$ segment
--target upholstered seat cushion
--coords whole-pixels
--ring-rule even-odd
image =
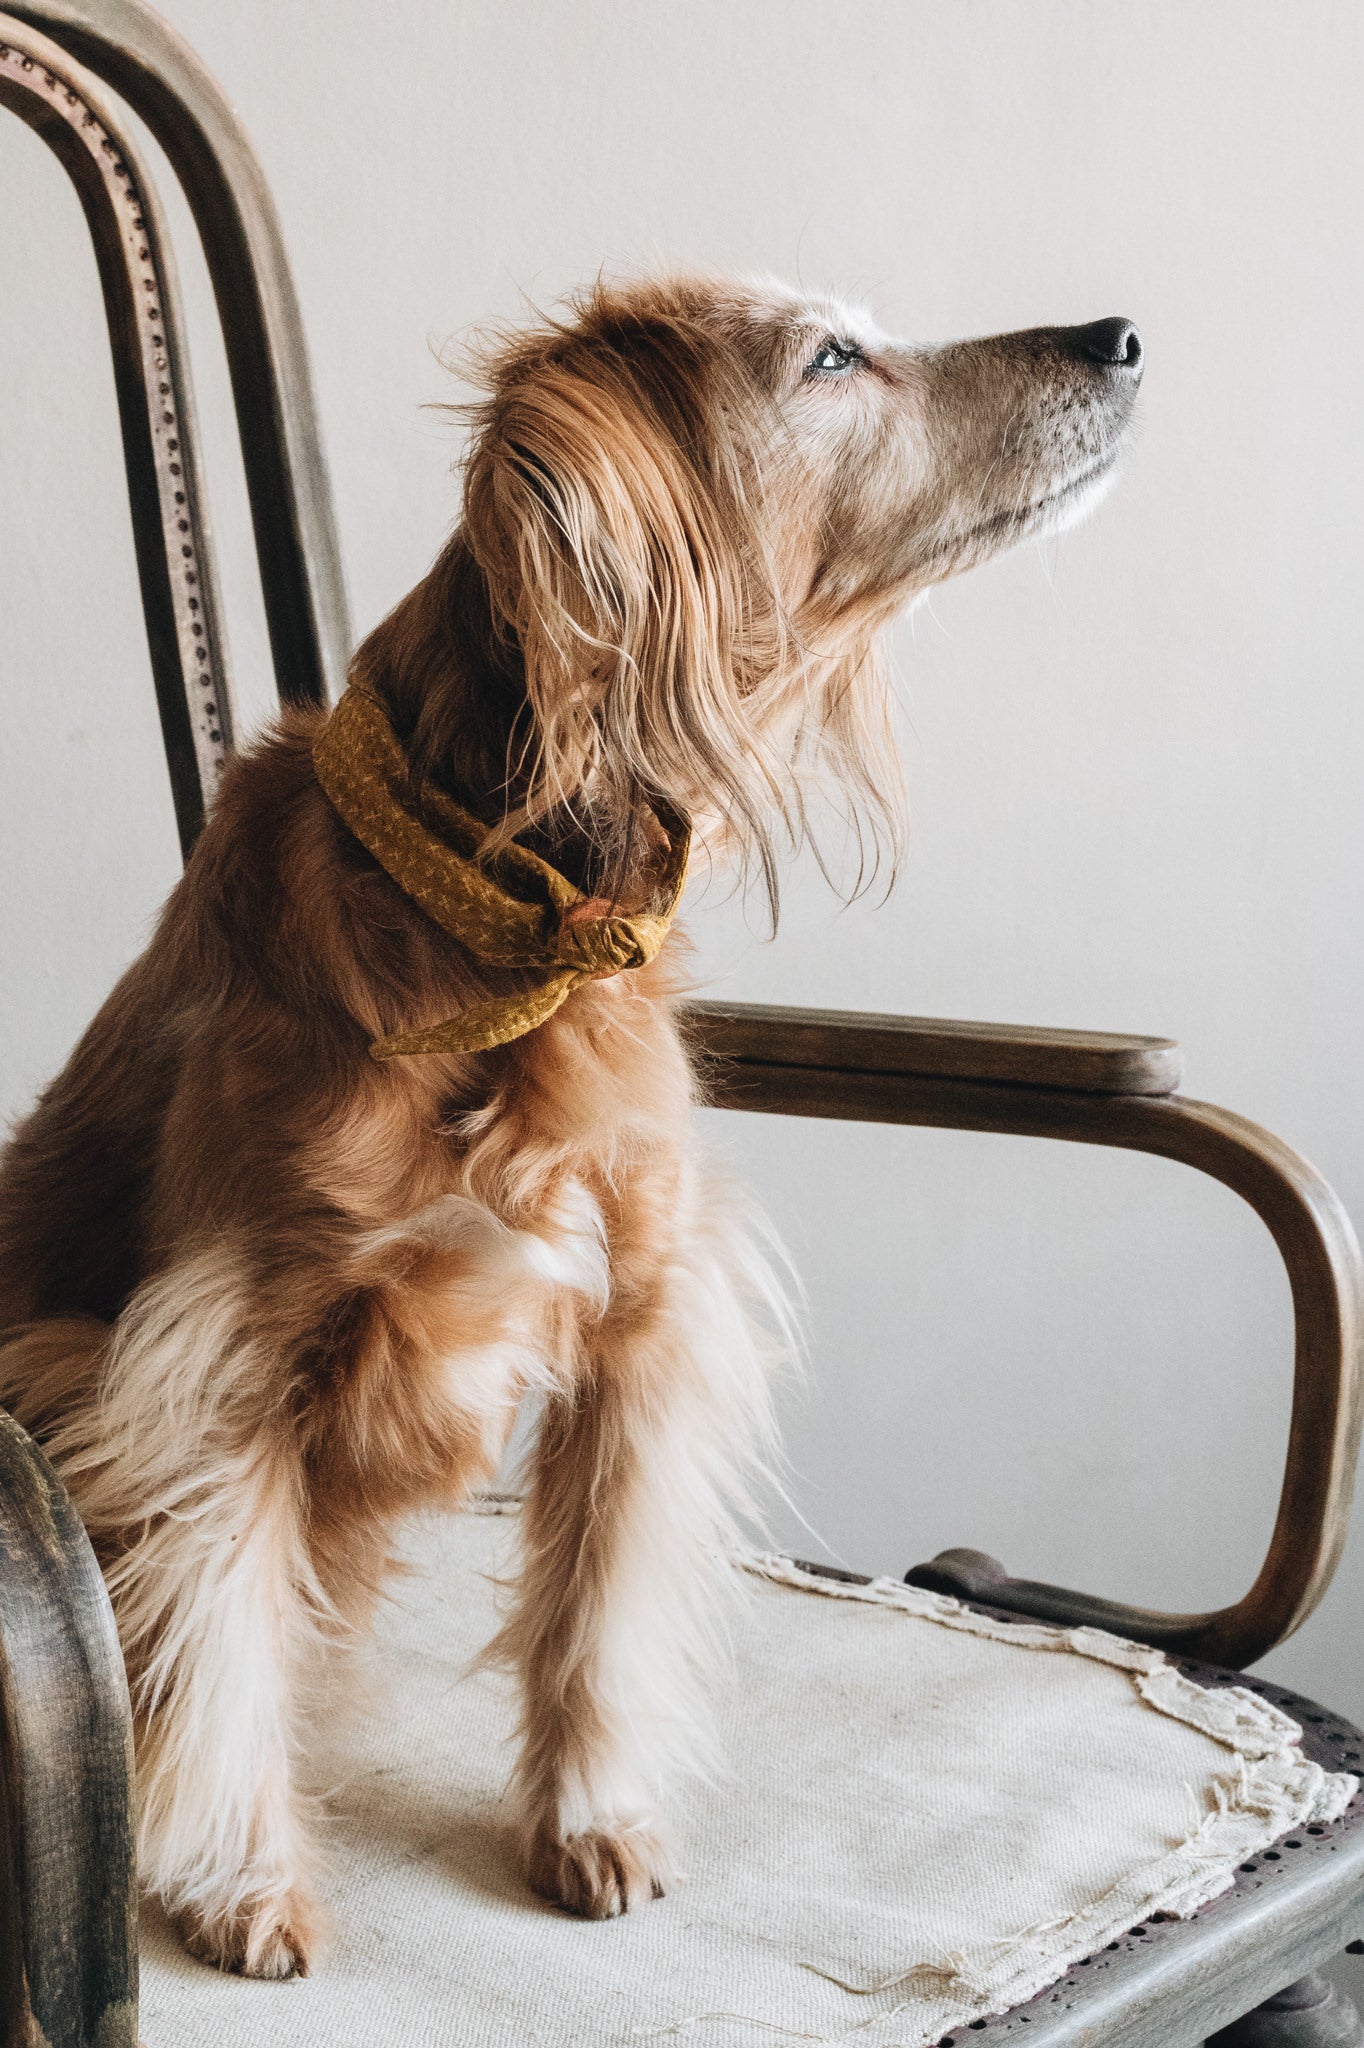
[[[1019,2002],[1153,1912],[1185,1914],[1227,1886],[1238,1863],[1293,1826],[1339,1814],[1356,1785],[1303,1759],[1292,1722],[1244,1688],[1199,1688],[1156,1654],[1097,1633],[990,1622],[945,1599],[885,1581],[860,1589],[813,1577],[779,1559],[749,1559],[731,1670],[717,1688],[724,1772],[688,1794],[679,1813],[684,1880],[669,1898],[621,1922],[580,1924],[531,1897],[518,1871],[503,1799],[516,1708],[507,1679],[468,1667],[494,1629],[498,1577],[514,1568],[516,1515],[484,1511],[421,1524],[410,1533],[413,1572],[384,1616],[365,1712],[337,1716],[319,1764],[330,1783],[332,1941],[312,1978],[283,1984],[241,1983],[189,1962],[153,1911],[144,1931],[143,2038],[153,2048],[602,2048],[681,2039],[700,2048],[748,2048],[766,2039],[923,2048],[956,2025]]]

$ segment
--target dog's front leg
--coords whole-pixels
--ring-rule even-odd
[[[101,1554],[128,1665],[136,1721],[140,1876],[160,1896],[197,1955],[224,1968],[264,1978],[306,1971],[316,1927],[307,1887],[308,1846],[294,1780],[300,1668],[321,1628],[323,1603],[308,1565],[300,1468],[275,1399],[280,1362],[259,1333],[237,1265],[225,1250],[186,1260],[140,1290],[111,1332],[98,1397],[81,1405],[44,1439]]]
[[[109,1574],[123,1637],[135,1642],[134,1684],[143,1709],[138,1715],[139,1858],[142,1877],[165,1902],[192,1954],[220,1968],[266,1979],[307,1973],[318,1929],[309,1886],[312,1851],[295,1783],[300,1667],[318,1631],[318,1611],[305,1590],[308,1576],[294,1475],[263,1443],[231,1472],[206,1473],[190,1520],[166,1519],[152,1528]]]
[[[696,1681],[710,1658],[729,1564],[730,1514],[743,1497],[743,1472],[765,1430],[767,1372],[764,1345],[742,1310],[728,1263],[698,1243],[612,1307],[595,1331],[577,1383],[551,1401],[543,1420],[534,1480],[525,1511],[525,1560],[519,1605],[499,1643],[518,1668],[523,1694],[522,1750],[517,1774],[529,1876],[534,1888],[574,1912],[596,1918],[612,1916],[665,1892],[671,1867],[658,1802],[667,1767],[704,1749],[704,1720]]]

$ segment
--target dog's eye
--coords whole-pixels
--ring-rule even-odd
[[[854,344],[843,344],[830,339],[822,344],[807,366],[807,374],[837,373],[847,371],[860,359],[861,353]]]

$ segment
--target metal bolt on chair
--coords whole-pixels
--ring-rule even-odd
[[[48,142],[78,189],[94,242],[108,318],[147,633],[180,839],[188,857],[233,735],[231,696],[176,279],[156,196],[108,85],[149,125],[183,185],[205,250],[226,342],[279,696],[318,705],[338,695],[352,644],[295,291],[265,180],[224,95],[186,46],[142,0],[10,0],[0,20],[0,100]],[[713,1103],[751,1112],[1020,1134],[1151,1152],[1212,1176],[1238,1193],[1265,1221],[1289,1272],[1295,1323],[1294,1389],[1284,1482],[1268,1556],[1251,1590],[1234,1606],[1194,1615],[1153,1612],[1018,1578],[975,1550],[950,1550],[906,1575],[914,1612],[979,1629],[990,1642],[1073,1639],[1101,1647],[1113,1636],[1167,1653],[1170,1683],[1192,1680],[1202,1698],[1273,1706],[1302,1727],[1301,1756],[1328,1774],[1359,1773],[1364,1737],[1336,1715],[1241,1672],[1304,1622],[1327,1589],[1345,1537],[1360,1428],[1361,1266],[1352,1228],[1329,1186],[1284,1143],[1231,1112],[1181,1097],[1178,1048],[1155,1038],[698,1002],[689,1022]],[[132,1844],[132,1751],[126,1687],[109,1603],[88,1541],[42,1450],[0,1415],[0,2048],[131,2048],[138,2035],[138,1902]],[[1192,2048],[1359,2048],[1364,2032],[1354,2008],[1315,1971],[1364,1926],[1364,1827],[1358,1795],[1330,1818],[1304,1822],[1244,1859],[1229,1887],[1186,1917],[1138,1919],[1014,2007],[971,2019],[974,2032],[1027,2039],[1032,2048]],[[863,1596],[894,1607],[895,1589],[825,1572],[830,1599],[804,1605],[807,1628],[834,1627]],[[726,2015],[702,2010],[659,2032],[723,2023]],[[248,2000],[260,1989],[214,1981],[213,1994]],[[509,2005],[505,2030],[478,2039],[526,2040]],[[163,2018],[153,2048],[175,2048],[174,2021]],[[793,1569],[807,1592],[821,1574]]]

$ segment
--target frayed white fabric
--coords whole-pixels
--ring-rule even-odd
[[[585,1925],[538,1903],[522,1885],[505,1797],[516,1708],[507,1679],[472,1666],[498,1623],[496,1581],[515,1567],[515,1515],[453,1515],[414,1528],[408,1548],[413,1569],[382,1626],[365,1713],[334,1717],[316,1767],[331,1784],[333,1940],[313,1979],[279,1985],[228,1980],[186,1959],[154,1912],[144,1932],[143,2039],[157,2048],[634,2048],[649,2042],[732,2048],[785,2040],[864,2048],[925,2048],[956,2027],[1027,1998],[1152,1913],[1187,1914],[1228,1887],[1238,1864],[1293,1827],[1338,1816],[1358,1787],[1301,1756],[1297,1726],[1246,1688],[1202,1689],[1153,1652],[1096,1631],[992,1623],[943,1598],[882,1580],[862,1589],[811,1576],[780,1557],[749,1556],[732,1673],[716,1688],[724,1775],[676,1805],[685,1877],[672,1897],[622,1921]]]

